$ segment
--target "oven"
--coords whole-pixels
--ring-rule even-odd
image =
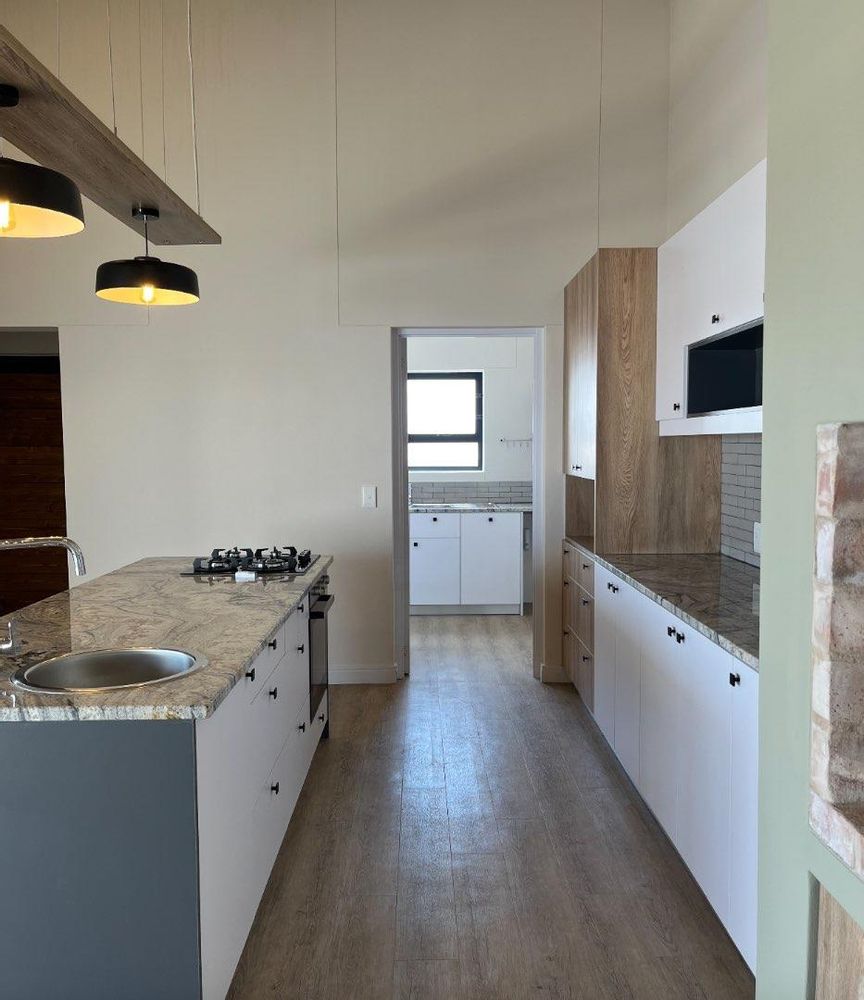
[[[325,592],[330,579],[323,577],[310,593],[309,617],[309,679],[310,701],[310,722],[314,721],[320,705],[328,689],[328,615],[334,601],[334,596]],[[323,735],[327,736],[329,729],[329,722]]]

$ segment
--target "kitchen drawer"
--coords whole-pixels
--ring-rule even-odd
[[[565,578],[577,579],[575,566],[579,553],[571,546],[565,542],[563,546],[562,565],[564,579]]]
[[[439,514],[423,513],[410,513],[409,518],[410,539],[435,538],[460,538],[460,515],[456,513],[443,513]]]
[[[574,636],[573,667],[573,681],[586,707],[593,713],[594,663],[593,653]]]
[[[576,575],[575,577],[580,586],[590,595],[594,595],[594,561],[580,551],[575,551],[572,557]]]
[[[250,702],[255,698],[285,653],[286,647],[286,625],[284,622],[269,638],[264,648],[254,659],[239,682],[245,691]]]
[[[580,588],[571,580],[565,579],[563,583],[562,598],[563,620],[563,625],[565,629],[575,634],[576,624],[575,604]]]
[[[580,588],[575,588],[571,586],[570,590],[575,590],[573,612],[575,619],[575,633],[587,649],[593,652],[594,625],[594,598]]]
[[[289,735],[291,723],[308,695],[308,679],[298,700],[296,688],[296,660],[290,654],[285,656],[263,685],[250,706],[248,719],[250,751],[249,777],[256,781],[262,780],[271,770]]]

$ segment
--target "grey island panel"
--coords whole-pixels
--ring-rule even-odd
[[[0,994],[16,1000],[185,1000],[200,996],[194,725],[191,721],[118,722],[24,722],[0,725],[0,755],[4,763],[0,787],[0,820],[5,850],[2,902],[0,906]]]

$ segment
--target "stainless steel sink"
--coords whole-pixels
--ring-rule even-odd
[[[64,654],[18,670],[12,680],[18,687],[41,693],[87,692],[133,688],[170,680],[185,675],[206,665],[207,659],[198,654],[178,649],[148,648],[111,649]]]

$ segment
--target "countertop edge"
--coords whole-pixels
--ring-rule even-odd
[[[241,679],[249,665],[265,648],[268,641],[298,607],[308,592],[327,572],[334,562],[334,556],[322,555],[308,574],[302,578],[303,591],[295,598],[286,602],[277,622],[260,640],[254,651],[237,664],[232,674],[225,676],[222,686],[207,699],[185,705],[172,704],[168,698],[161,704],[133,705],[70,705],[68,701],[59,702],[55,705],[47,704],[14,707],[0,704],[0,723],[27,722],[150,721],[201,721],[213,714]],[[170,693],[170,681],[166,687],[160,685],[159,689]],[[129,565],[134,566],[149,560],[143,559]],[[110,572],[121,572],[123,568]]]
[[[660,606],[665,610],[675,615],[698,632],[756,672],[759,673],[759,659],[692,615],[632,577],[607,558],[594,551],[592,547],[571,537],[565,536],[565,541],[591,558],[606,569]]]

